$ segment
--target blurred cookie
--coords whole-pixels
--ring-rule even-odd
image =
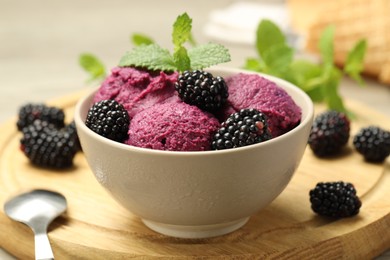
[[[383,83],[390,84],[390,17],[388,13],[390,9],[390,0],[341,0],[339,1],[329,1],[326,7],[318,15],[317,19],[311,26],[308,32],[307,39],[307,50],[315,52],[318,52],[318,43],[320,35],[324,28],[331,24],[335,25],[335,61],[338,65],[343,66],[347,57],[347,53],[354,45],[359,40],[363,38],[367,39],[368,46],[364,64],[364,73],[376,77]]]

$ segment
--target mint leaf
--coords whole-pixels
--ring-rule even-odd
[[[321,55],[322,63],[318,63],[307,60],[294,60],[294,49],[287,45],[286,38],[276,24],[268,20],[262,20],[258,25],[256,33],[256,46],[259,58],[247,58],[244,68],[280,77],[296,85],[306,92],[314,102],[326,102],[328,108],[333,109],[351,114],[345,107],[341,96],[339,95],[338,90],[342,73],[334,64],[334,38],[335,28],[329,25],[322,33],[318,45]],[[357,43],[355,47],[349,52],[344,72],[359,82],[363,82],[359,74],[363,68],[363,59],[366,47],[366,42],[362,41]]]
[[[191,38],[192,20],[188,15],[189,14],[185,13],[179,16],[178,16],[173,26],[172,39],[174,45],[174,49],[180,48],[183,44]]]
[[[334,80],[330,80],[332,81],[329,81],[327,86],[326,89],[325,101],[329,109],[338,111],[349,114],[348,113],[348,112],[344,105],[343,101],[337,90],[338,88],[338,81]]]
[[[260,22],[260,23],[257,28],[256,35],[256,47],[259,54],[263,57],[264,54],[266,50],[272,46],[280,44],[285,44],[286,40],[284,35],[277,25],[271,21],[266,19],[265,19]]]
[[[293,83],[300,87],[304,90],[306,90],[310,89],[308,82],[316,78],[320,77],[321,73],[321,68],[319,65],[306,60],[296,60],[291,63],[288,71],[287,71],[290,81],[293,81]]]
[[[193,40],[191,32],[192,26],[192,19],[185,13],[179,16],[178,16],[173,26],[172,39],[174,46],[174,51],[173,56],[176,67],[180,72],[191,69],[191,62],[189,57],[187,53],[187,49],[182,45],[188,41]]]
[[[279,43],[281,44],[276,44],[271,46],[265,50],[263,56],[262,56],[265,63],[270,70],[274,71],[274,73],[278,75],[283,73],[288,67],[291,63],[293,59],[293,54],[294,52],[292,48],[283,43]]]
[[[227,48],[220,44],[212,43],[207,44],[199,45],[189,50],[188,51],[188,55],[191,61],[191,68],[195,70],[200,69],[221,63],[227,62],[231,60],[229,52]]]
[[[312,87],[310,89],[305,91],[309,96],[312,100],[314,102],[323,102],[324,100],[324,94],[322,88],[323,90],[323,85],[319,84],[321,85],[312,85]]]
[[[347,109],[345,107],[342,99],[338,92],[338,86],[342,75],[340,71],[335,67],[325,76],[327,76],[326,81],[323,88],[324,93],[325,101],[329,109],[336,110],[342,112],[347,113]]]
[[[143,67],[152,70],[174,71],[176,68],[175,63],[171,55],[168,50],[162,48],[156,44],[152,44],[148,45],[142,45],[134,48],[132,52],[127,52],[121,59],[118,66],[128,66]]]
[[[127,52],[121,59],[118,66],[128,66],[143,67],[151,70],[174,71],[181,71],[193,69],[200,69],[220,63],[230,61],[230,55],[228,50],[220,44],[215,44],[211,43],[197,46],[191,32],[192,28],[192,19],[185,13],[177,17],[177,18],[173,25],[172,40],[174,46],[173,55],[168,50],[161,47],[155,43],[149,38],[140,34],[136,34],[132,37],[137,46],[130,52]],[[192,49],[188,50],[183,46],[187,42],[195,46]]]
[[[191,32],[189,39],[188,40],[188,41],[192,47],[194,47],[198,44],[197,43],[192,34]]]
[[[345,73],[355,80],[361,85],[365,84],[364,83],[360,75],[360,74],[363,70],[364,66],[363,67],[364,58],[367,46],[367,41],[365,40],[359,40],[349,52],[347,58],[344,68]]]
[[[248,58],[243,68],[248,70],[257,71],[263,71],[265,66],[264,62],[262,60],[253,58]]]
[[[105,77],[106,75],[105,68],[103,64],[97,57],[92,54],[88,53],[82,53],[79,57],[79,63],[82,68],[91,75],[88,81],[92,81],[101,79]]]
[[[187,50],[183,47],[179,47],[174,53],[173,59],[174,58],[175,65],[178,71],[182,72],[186,70],[190,70],[191,66],[191,62],[189,57],[187,53]]]
[[[332,65],[333,67],[334,61],[334,48],[333,44],[334,34],[334,26],[329,26],[325,28],[325,29],[322,33],[319,42],[319,49],[321,54],[322,60],[325,65]]]
[[[153,44],[154,42],[151,38],[145,35],[138,33],[134,33],[131,37],[131,39],[132,43],[136,46],[145,45]]]

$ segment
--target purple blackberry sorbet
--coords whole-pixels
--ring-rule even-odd
[[[299,124],[301,119],[301,109],[296,104],[286,91],[278,86],[273,82],[266,79],[256,74],[248,74],[241,73],[225,78],[225,80],[228,86],[229,94],[228,103],[223,112],[222,118],[226,118],[231,114],[245,108],[255,108],[264,113],[268,118],[268,126],[273,137],[281,135],[289,131]]]
[[[225,78],[229,90],[229,96],[226,106],[215,115],[202,110],[195,106],[186,104],[179,98],[174,85],[178,77],[178,73],[153,72],[129,67],[115,67],[98,90],[94,97],[94,102],[109,99],[114,99],[123,105],[128,112],[131,120],[129,128],[129,138],[125,143],[131,145],[145,148],[174,151],[199,151],[210,150],[212,137],[219,128],[221,123],[231,114],[245,108],[254,108],[263,112],[268,118],[268,125],[273,138],[289,131],[299,124],[301,119],[301,110],[285,90],[281,88],[274,83],[256,74],[241,73]]]
[[[141,147],[161,150],[180,151],[201,151],[210,150],[212,136],[220,126],[218,120],[211,114],[203,111],[197,107],[181,102],[171,102],[156,105],[138,113],[132,118],[129,129],[129,138],[126,142],[127,144]]]

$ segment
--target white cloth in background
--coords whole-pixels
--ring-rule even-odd
[[[209,15],[209,20],[204,28],[204,32],[208,37],[226,42],[251,45],[255,44],[257,26],[262,19],[267,19],[271,20],[289,37],[293,33],[290,27],[290,21],[285,1],[266,1],[253,2],[235,2],[228,6],[222,9],[212,11]]]

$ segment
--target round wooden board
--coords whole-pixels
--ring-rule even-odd
[[[62,171],[45,170],[32,166],[19,149],[19,140],[21,136],[16,130],[14,118],[1,126],[0,147],[0,204],[3,205],[7,199],[21,192],[37,188],[58,191],[66,196],[68,203],[68,210],[64,215],[56,219],[50,227],[49,234],[55,257],[59,259],[119,259],[131,257],[150,258],[192,258],[213,259],[218,258],[251,259],[256,258],[289,259],[366,259],[371,258],[390,248],[390,160],[380,164],[372,164],[365,162],[359,154],[353,150],[351,143],[341,156],[330,159],[320,159],[315,157],[308,148],[296,173],[284,192],[270,205],[252,217],[244,227],[228,235],[206,239],[179,239],[158,234],[150,230],[136,217],[118,205],[98,183],[91,172],[82,153],[76,155],[74,168]],[[315,215],[310,208],[308,193],[318,181],[340,181],[348,181],[354,184],[363,203],[360,214],[355,217],[338,220],[332,220]],[[27,226],[10,220],[0,208],[0,246],[21,259],[34,259],[33,233]],[[354,135],[361,127],[376,124],[390,130],[390,119],[358,103],[350,101],[346,105],[359,116],[352,124],[351,134]],[[66,108],[67,118],[72,118],[74,104],[83,93],[77,93],[48,103]],[[321,111],[323,107],[316,107],[317,111]]]

